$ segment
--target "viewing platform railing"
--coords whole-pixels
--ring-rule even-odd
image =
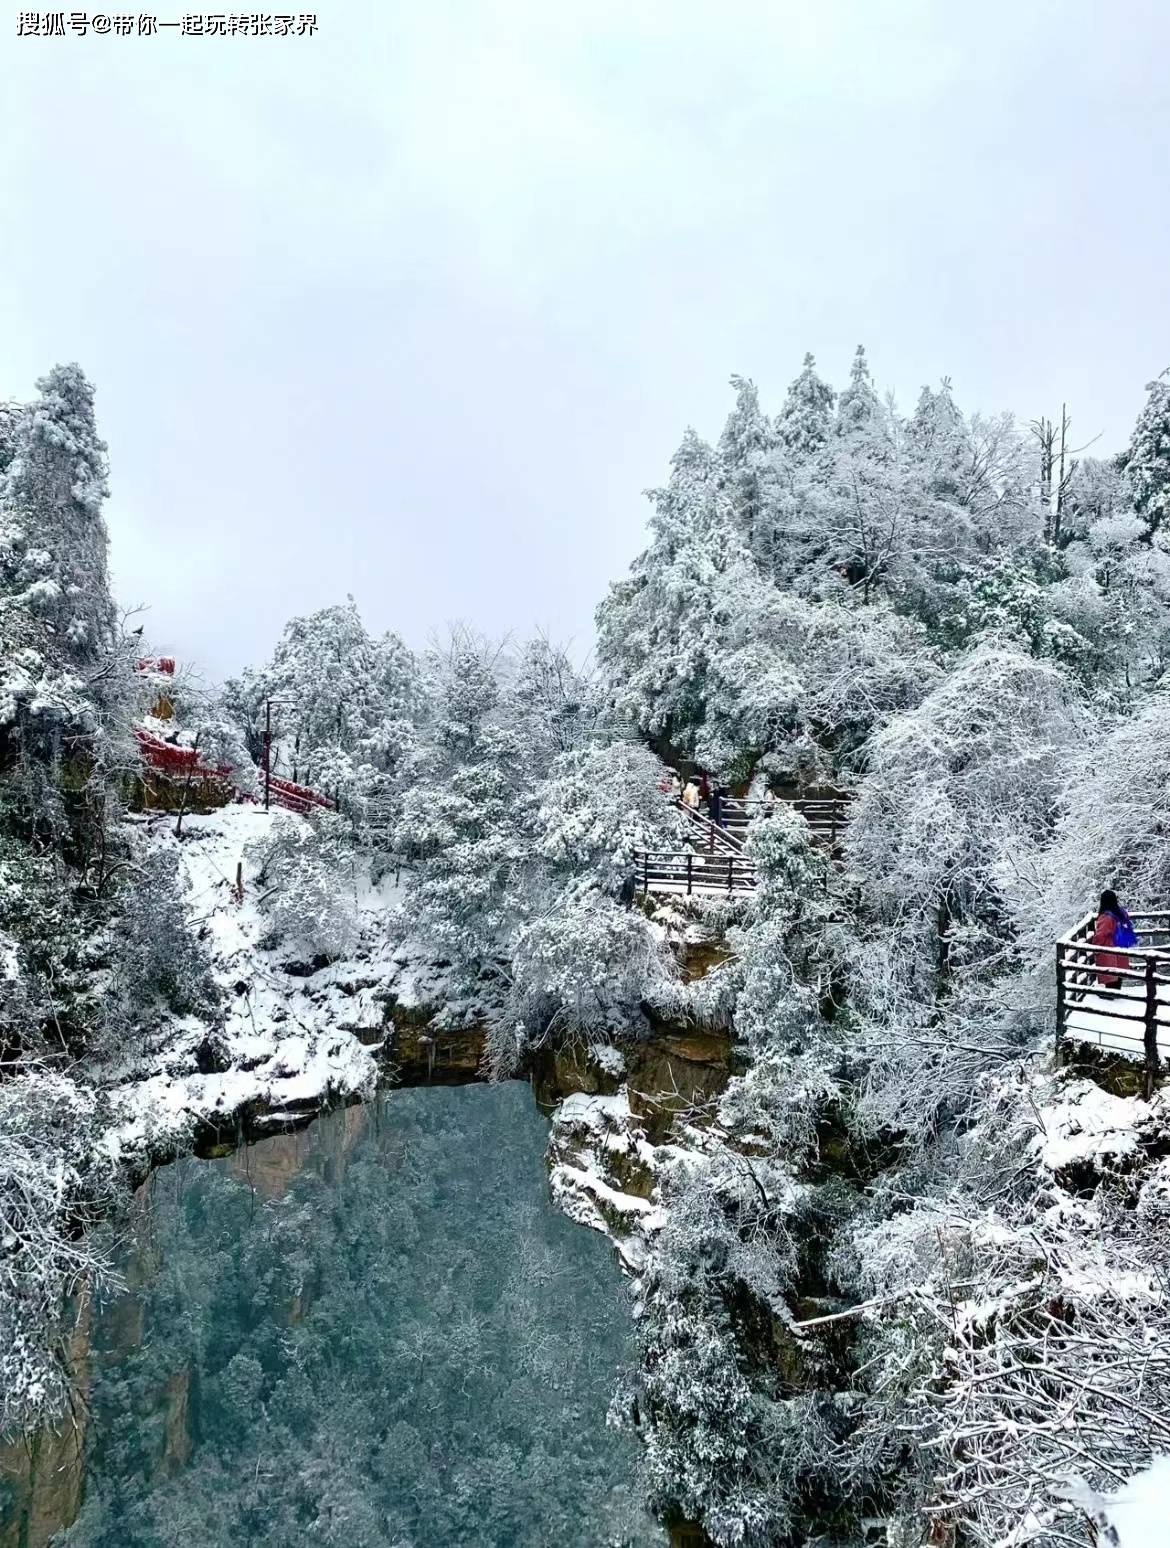
[[[1057,1062],[1064,1059],[1072,1045],[1086,1045],[1144,1060],[1147,1096],[1151,1093],[1162,1062],[1170,1055],[1170,910],[1140,910],[1130,916],[1140,944],[1124,949],[1092,944],[1096,916],[1088,913],[1056,943],[1057,995]]]
[[[635,851],[635,882],[642,892],[676,893],[689,896],[719,894],[727,896],[754,891],[757,881],[755,863],[747,857],[731,853],[697,853],[693,851]]]
[[[782,806],[795,810],[808,822],[815,839],[836,848],[847,824],[849,801],[841,796],[820,799],[800,798],[789,800],[778,798],[773,802],[727,797],[723,801],[725,821],[731,832],[737,834],[744,832],[753,818],[765,816]]]

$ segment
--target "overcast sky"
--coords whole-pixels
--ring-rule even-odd
[[[23,397],[51,363],[77,358],[94,381],[113,474],[108,516],[119,599],[149,605],[148,636],[216,676],[267,655],[286,617],[355,595],[370,627],[397,629],[413,645],[450,620],[589,643],[593,606],[642,545],[646,486],[659,482],[687,423],[714,438],[730,405],[729,374],[752,375],[774,409],[808,348],[838,386],[857,342],[866,343],[878,383],[911,405],[921,384],[949,373],[963,407],[1056,415],[1067,398],[1077,434],[1122,446],[1150,378],[1170,363],[1168,5],[1146,0],[917,0],[586,0],[318,0],[319,34],[300,38],[16,38],[17,8],[5,0],[0,45],[0,392]]]

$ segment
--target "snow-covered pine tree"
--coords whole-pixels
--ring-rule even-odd
[[[838,403],[835,429],[838,436],[848,439],[855,439],[862,436],[871,437],[881,433],[882,406],[874,388],[864,345],[858,344],[851,366],[849,384],[841,393]]]
[[[106,446],[95,430],[93,388],[77,364],[57,366],[37,384],[41,396],[24,410],[17,425],[12,456],[0,492],[5,521],[0,540],[0,576],[11,607],[22,607],[44,622],[56,642],[61,660],[70,666],[87,668],[112,647],[116,619],[108,588],[107,559],[108,539],[101,506],[108,492]]]
[[[1131,489],[1135,507],[1144,520],[1151,535],[1159,530],[1170,511],[1170,368],[1147,385],[1148,398],[1137,420],[1124,461],[1125,472]]]
[[[734,375],[730,382],[736,393],[736,404],[725,425],[718,447],[722,468],[722,481],[729,494],[732,514],[743,541],[751,550],[764,554],[770,550],[771,525],[766,516],[768,506],[775,497],[775,471],[772,460],[776,443],[772,424],[760,408],[758,390],[750,379]]]
[[[775,432],[779,442],[793,459],[803,461],[813,457],[828,443],[833,430],[833,407],[836,400],[836,392],[816,373],[814,355],[806,352],[801,371],[788,388],[785,400],[775,421]]]
[[[725,493],[719,486],[719,459],[691,429],[672,459],[670,479],[665,487],[649,492],[656,510],[650,520],[651,544],[633,564],[628,578],[614,584],[597,611],[599,663],[608,680],[612,703],[618,714],[650,734],[687,749],[692,744],[695,728],[703,720],[708,654],[706,638],[712,613],[711,594],[715,578],[738,555],[740,544]]]
[[[944,377],[937,392],[924,385],[914,412],[905,428],[910,452],[921,464],[928,488],[933,494],[953,499],[959,498],[963,490],[963,472],[967,461],[967,432],[964,417],[953,400],[951,380]]]

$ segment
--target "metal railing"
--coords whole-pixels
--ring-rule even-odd
[[[644,895],[649,892],[675,893],[689,896],[718,894],[733,895],[754,891],[757,883],[755,863],[749,858],[729,852],[722,854],[702,854],[691,851],[640,851],[635,851],[635,882]]]
[[[1130,915],[1140,945],[1121,949],[1091,942],[1097,916],[1088,913],[1056,943],[1057,1001],[1057,1060],[1061,1063],[1070,1045],[1081,1044],[1130,1055],[1141,1054],[1146,1068],[1146,1095],[1151,1094],[1163,1058],[1170,1054],[1170,910],[1140,910]],[[1106,953],[1117,960],[1108,964],[1101,959]]]

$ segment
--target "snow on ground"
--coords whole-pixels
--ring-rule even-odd
[[[1151,1466],[1133,1477],[1105,1502],[1105,1517],[1117,1536],[1118,1548],[1164,1548],[1170,1537],[1170,1457],[1164,1456],[1156,1459]]]
[[[121,1071],[110,1092],[116,1119],[107,1141],[112,1152],[128,1156],[163,1153],[183,1145],[201,1122],[227,1122],[246,1105],[269,1110],[263,1120],[275,1125],[325,1104],[371,1090],[376,1079],[386,997],[414,975],[405,953],[391,935],[388,922],[397,897],[391,881],[377,886],[361,871],[352,879],[362,938],[352,960],[338,961],[310,974],[287,972],[288,951],[269,943],[260,887],[245,852],[250,842],[265,833],[277,815],[249,805],[232,805],[206,815],[186,815],[181,843],[173,838],[173,815],[148,822],[148,842],[177,849],[189,920],[209,952],[213,973],[224,995],[224,1021],[214,1032],[215,1068],[208,1074],[198,1068],[211,1028],[192,1018],[170,1021],[136,1064]],[[243,883],[242,899],[236,893],[237,867]]]
[[[1124,980],[1119,999],[1096,992],[1092,986],[1071,992],[1066,1007],[1065,1035],[1072,1041],[1085,1043],[1108,1051],[1121,1053],[1140,1060],[1143,1056],[1145,984],[1137,980]],[[1156,994],[1159,1010],[1158,1047],[1162,1058],[1170,1058],[1170,982],[1157,981]]]
[[[1057,1100],[1039,1109],[1043,1129],[1034,1142],[1037,1155],[1044,1167],[1053,1174],[1078,1163],[1089,1162],[1097,1169],[1137,1153],[1140,1146],[1140,1132],[1156,1124],[1165,1114],[1165,1105],[1159,1092],[1152,1104],[1135,1097],[1126,1098],[1113,1095],[1089,1080],[1075,1080],[1062,1087]]]
[[[1076,1481],[1064,1491],[1066,1498],[1081,1506],[1100,1530],[1099,1541],[1117,1548],[1165,1548],[1170,1539],[1170,1456],[1155,1457],[1150,1466],[1135,1474],[1114,1492],[1103,1495]]]

